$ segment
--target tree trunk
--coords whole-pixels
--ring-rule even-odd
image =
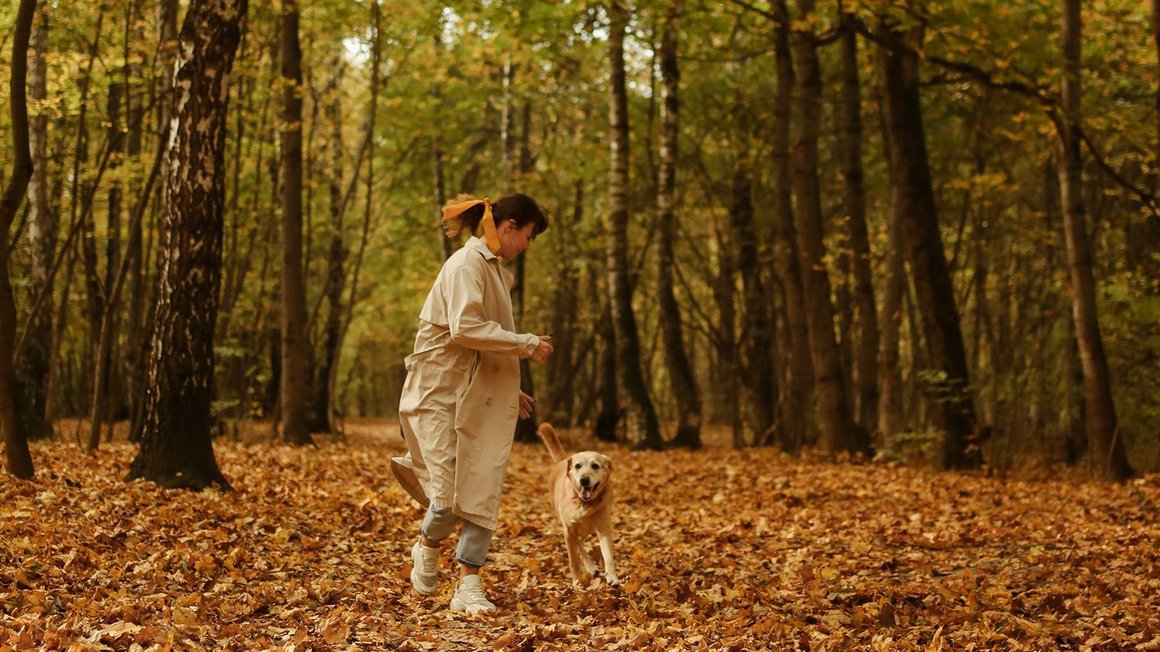
[[[796,130],[792,160],[793,194],[796,201],[799,251],[801,262],[811,357],[815,374],[814,384],[823,448],[829,454],[855,450],[857,442],[834,333],[834,312],[824,246],[818,170],[819,162],[818,144],[821,107],[821,77],[812,28],[802,27],[791,32],[796,76]],[[814,18],[814,0],[798,0],[800,19],[808,22]]]
[[[885,274],[879,359],[879,379],[880,391],[876,441],[879,447],[890,448],[896,436],[906,428],[903,404],[903,381],[900,366],[900,329],[902,321],[903,298],[907,283],[904,264],[905,240],[902,233],[900,186],[891,173],[891,188],[890,219],[885,264]]]
[[[58,222],[57,210],[50,198],[49,160],[48,147],[49,118],[41,108],[31,118],[29,135],[30,149],[34,167],[28,189],[28,230],[30,261],[27,295],[33,308],[25,326],[24,344],[15,363],[17,383],[27,400],[23,412],[19,417],[22,429],[30,440],[51,436],[53,431],[49,416],[49,383],[52,371],[53,302],[54,284],[52,271],[55,263]],[[42,6],[37,12],[30,38],[29,52],[32,56],[28,84],[34,106],[40,106],[47,97],[47,53],[50,10]]]
[[[342,108],[338,93],[343,78],[341,62],[335,61],[335,75],[327,89],[326,113],[331,127],[331,136],[328,146],[330,157],[328,176],[328,189],[330,225],[330,239],[327,256],[327,274],[323,293],[326,303],[326,317],[323,327],[323,338],[319,371],[314,386],[312,417],[312,431],[338,434],[338,425],[330,418],[333,411],[330,377],[338,361],[340,352],[338,346],[341,333],[342,299],[347,251],[342,236],[344,229],[344,208],[342,183],[344,171],[344,147],[342,135]]]
[[[280,38],[283,109],[281,129],[282,209],[281,232],[282,265],[281,280],[281,354],[282,358],[280,402],[283,441],[292,445],[313,444],[309,426],[309,403],[307,359],[309,354],[307,328],[306,294],[303,267],[303,214],[302,89],[301,54],[298,29],[299,17],[297,0],[283,0]]]
[[[683,10],[683,0],[674,0],[664,21],[660,58],[662,82],[661,95],[662,130],[660,144],[657,202],[657,294],[665,362],[677,411],[677,430],[672,443],[692,448],[701,447],[701,401],[691,365],[685,349],[681,314],[673,290],[673,243],[676,220],[674,205],[679,139],[679,81],[678,52],[679,20]]]
[[[878,374],[877,363],[879,340],[877,312],[872,280],[871,257],[866,216],[862,150],[863,129],[861,115],[862,96],[857,51],[857,33],[853,24],[854,16],[843,14],[842,58],[843,62],[842,106],[843,118],[843,175],[845,182],[845,207],[854,280],[853,285],[853,297],[857,312],[857,341],[854,365],[857,403],[857,421],[860,433],[867,438],[858,444],[865,449],[870,443],[873,431],[878,427]]]
[[[948,269],[939,229],[937,210],[930,174],[922,116],[917,56],[908,50],[894,52],[884,50],[883,63],[895,208],[901,218],[926,354],[930,368],[920,375],[936,416],[936,423],[944,433],[940,463],[945,469],[977,467],[981,461],[976,441],[976,418],[954,288]],[[888,27],[887,34],[900,42],[921,43],[921,29],[916,29],[906,37]]]
[[[1105,480],[1122,481],[1133,475],[1118,427],[1109,371],[1098,320],[1092,249],[1089,238],[1082,193],[1082,163],[1080,147],[1081,103],[1081,12],[1079,0],[1063,0],[1061,35],[1064,69],[1061,84],[1062,113],[1055,118],[1059,137],[1058,167],[1067,255],[1070,273],[1073,316],[1082,365],[1090,450],[1095,471]]]
[[[779,413],[784,416],[782,427],[778,431],[776,440],[781,450],[793,453],[814,438],[810,433],[810,416],[812,404],[813,366],[810,357],[809,337],[805,311],[805,301],[793,208],[790,154],[791,114],[794,82],[794,75],[788,13],[785,0],[776,0],[774,7],[780,19],[776,22],[775,47],[777,75],[773,132],[773,170],[775,203],[775,257],[784,296],[786,330],[789,339],[790,375],[787,392]]]
[[[642,375],[640,348],[632,302],[632,293],[627,251],[627,228],[629,220],[629,131],[624,60],[624,38],[628,20],[628,10],[623,0],[610,0],[608,8],[610,19],[609,58],[611,71],[610,104],[610,168],[609,209],[606,246],[610,299],[616,337],[618,382],[626,403],[626,439],[633,448],[660,449],[662,445],[657,416]]]
[[[175,82],[174,112],[167,144],[167,193],[162,222],[160,267],[162,276],[149,359],[149,371],[140,437],[141,447],[129,470],[128,479],[144,478],[166,487],[202,488],[213,485],[229,489],[229,483],[220,472],[212,449],[214,352],[213,345],[220,282],[225,172],[224,157],[228,95],[225,91],[247,12],[247,0],[192,0],[181,30]]]
[[[9,271],[10,267],[9,232],[23,199],[34,169],[30,148],[26,90],[28,49],[36,6],[35,0],[21,0],[14,25],[9,83],[9,95],[14,155],[11,175],[0,202],[0,428],[5,446],[7,471],[17,478],[30,479],[35,473],[24,430],[19,425],[18,416],[25,407],[26,399],[18,384],[14,366],[15,340],[17,325],[16,307]]]
[[[729,224],[736,250],[735,269],[741,280],[743,314],[742,335],[738,348],[738,366],[744,386],[740,394],[745,400],[744,412],[754,433],[753,443],[765,441],[774,425],[776,413],[777,390],[774,378],[773,355],[774,326],[759,254],[760,237],[756,226],[751,167],[750,122],[747,108],[739,105],[736,110],[738,119],[732,180],[732,198]]]
[[[578,350],[575,343],[580,319],[578,307],[581,303],[578,274],[575,234],[582,221],[584,213],[584,185],[582,180],[577,180],[575,184],[572,216],[568,223],[559,225],[559,230],[553,229],[553,239],[558,248],[561,263],[553,292],[550,331],[553,335],[553,364],[547,365],[547,412],[542,415],[545,420],[557,426],[570,426],[573,422],[578,389],[575,385],[580,367],[591,348],[586,346]]]

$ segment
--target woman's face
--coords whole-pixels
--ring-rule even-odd
[[[520,254],[528,249],[535,237],[534,232],[535,226],[534,221],[522,227],[518,227],[513,220],[505,220],[498,230],[498,236],[501,247],[498,255],[507,260],[513,260]]]

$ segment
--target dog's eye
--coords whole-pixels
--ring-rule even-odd
[[[591,465],[594,470],[598,470],[600,469],[600,465],[599,464],[594,462],[594,463]]]
[[[582,464],[580,463],[576,463],[574,466],[574,468],[578,470],[582,468]]]

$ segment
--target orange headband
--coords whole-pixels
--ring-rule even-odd
[[[462,228],[464,224],[460,220],[457,225],[452,226],[445,223],[458,221],[464,212],[482,203],[484,207],[484,213],[480,223],[483,227],[485,241],[490,251],[494,254],[498,254],[501,247],[492,211],[492,206],[489,198],[450,202],[443,207],[442,220],[449,236],[455,236]]]

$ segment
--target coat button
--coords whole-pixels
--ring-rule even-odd
[[[493,400],[490,397],[485,400],[485,405],[490,406],[493,404]]]

